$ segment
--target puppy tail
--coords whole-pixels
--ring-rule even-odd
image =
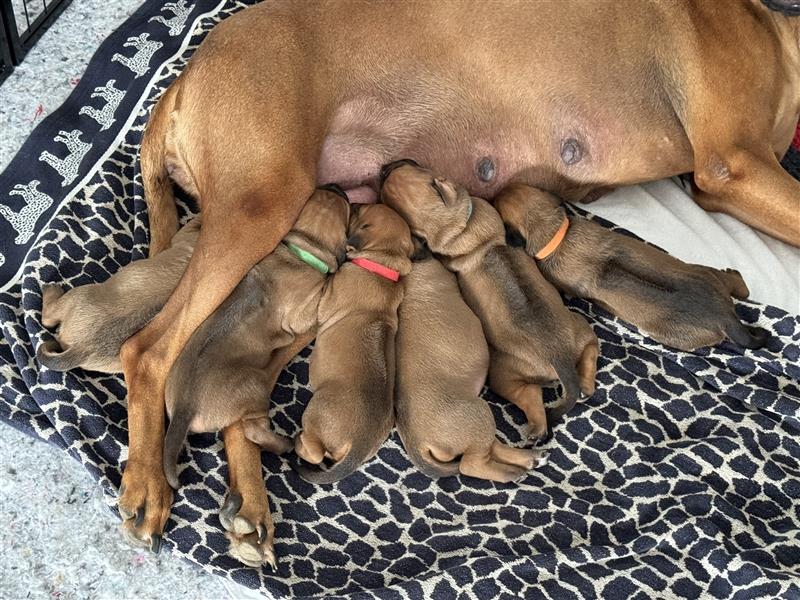
[[[572,410],[581,396],[580,381],[579,375],[574,365],[567,361],[562,361],[562,364],[555,364],[554,367],[562,384],[564,391],[561,404],[548,411],[547,416],[548,425],[552,426],[556,422],[564,415]]]
[[[292,468],[305,480],[317,484],[331,484],[337,482],[351,474],[370,457],[370,452],[365,448],[352,447],[349,451],[343,458],[328,469],[323,469],[316,465],[311,465],[303,461],[294,454],[295,459],[291,464]]]
[[[46,284],[42,286],[42,322],[45,327],[52,328],[57,326],[60,321],[56,305],[57,301],[64,295],[64,291],[59,285]]]
[[[755,327],[749,327],[740,322],[734,316],[728,323],[725,330],[726,335],[733,341],[741,346],[750,349],[758,349],[763,347],[769,338],[769,332],[763,329]]]
[[[157,102],[152,112],[143,137],[140,151],[142,178],[150,228],[150,244],[149,253],[151,257],[169,247],[171,238],[178,229],[177,208],[175,202],[172,184],[166,164],[166,139],[180,84],[180,77],[166,91]]]
[[[174,407],[173,413],[167,429],[164,442],[163,463],[163,468],[167,481],[173,489],[178,489],[180,486],[177,470],[177,464],[179,455],[182,449],[192,421],[194,416],[189,407],[182,407],[179,398]]]
[[[64,372],[79,367],[80,367],[86,356],[75,347],[63,350],[58,342],[54,340],[49,340],[40,345],[37,350],[37,358],[38,362],[49,369],[60,372]]]
[[[460,465],[460,459],[447,462],[443,462],[436,459],[427,448],[422,454],[416,445],[409,444],[405,446],[408,455],[412,463],[427,476],[434,479],[442,477],[454,476],[459,473]]]

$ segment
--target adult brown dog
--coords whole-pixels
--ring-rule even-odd
[[[490,348],[489,384],[492,389],[521,408],[527,416],[530,436],[541,440],[547,434],[548,426],[573,407],[581,393],[589,395],[594,392],[598,342],[587,322],[580,315],[570,312],[564,305],[557,291],[543,277],[521,249],[508,247],[505,242],[505,230],[499,215],[486,201],[470,196],[466,190],[407,160],[400,160],[385,166],[381,174],[382,184],[381,199],[406,219],[413,234],[422,238],[448,269],[456,273],[464,300],[480,319]],[[562,405],[545,414],[540,384],[559,378],[564,388]]]
[[[170,367],[191,334],[228,295],[254,264],[273,250],[291,226],[316,182],[339,182],[356,196],[374,196],[380,164],[407,155],[453,178],[476,196],[491,197],[510,181],[523,181],[574,200],[594,189],[648,181],[694,170],[698,203],[711,210],[724,211],[776,237],[800,246],[800,225],[797,221],[800,184],[782,170],[776,158],[788,148],[800,110],[800,22],[771,11],[755,0],[657,0],[637,2],[557,1],[527,2],[444,1],[352,2],[265,2],[229,18],[208,35],[186,69],[161,98],[152,115],[142,145],[142,170],[152,229],[151,253],[162,250],[176,227],[170,177],[200,200],[205,225],[187,273],[160,315],[124,346],[122,357],[129,394],[130,457],[124,475],[126,490],[118,502],[129,511],[146,508],[138,533],[143,537],[160,532],[168,515],[170,488],[161,469],[165,380]]]
[[[508,244],[522,247],[533,258],[566,227],[562,241],[537,263],[542,274],[559,289],[571,295],[592,299],[617,316],[643,329],[656,340],[682,350],[690,350],[717,344],[727,337],[747,348],[757,348],[765,345],[767,332],[748,328],[736,317],[731,297],[747,298],[749,291],[739,272],[685,263],[639,240],[616,233],[580,217],[568,217],[558,198],[544,191],[522,184],[512,184],[495,198],[494,205],[506,225]]]
[[[496,426],[489,404],[479,396],[489,369],[489,351],[480,321],[462,299],[456,277],[428,252],[428,257],[417,261],[403,282],[404,294],[399,311],[399,324],[396,341],[397,367],[395,398],[396,426],[403,444],[413,463],[431,478],[461,474],[501,482],[510,482],[525,476],[529,470],[546,461],[541,451],[509,447],[496,439]]]
[[[326,456],[336,462],[327,470],[298,463],[294,467],[305,479],[317,483],[332,483],[347,476],[377,452],[394,425],[395,339],[398,323],[398,309],[403,297],[403,289],[398,279],[410,272],[413,247],[408,225],[391,209],[382,205],[363,206],[351,219],[346,262],[328,283],[319,304],[319,331],[310,360],[309,381],[314,393],[302,416],[302,430],[295,439],[295,452],[307,462],[320,466]]]

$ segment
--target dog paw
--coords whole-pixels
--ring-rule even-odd
[[[118,497],[118,510],[123,521],[121,528],[124,536],[131,544],[147,547],[156,554],[161,550],[163,530],[169,515],[173,499],[173,493],[160,467],[150,467],[129,462],[124,471]]]
[[[263,564],[269,564],[274,572],[278,569],[274,547],[274,529],[265,488],[262,494],[243,494],[238,491],[231,491],[226,498],[219,515],[220,521],[225,530],[231,545],[230,550],[232,556],[246,565],[253,567],[259,567]]]

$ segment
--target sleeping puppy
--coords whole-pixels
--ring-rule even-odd
[[[717,344],[727,337],[746,348],[759,348],[765,344],[768,334],[764,330],[748,328],[736,317],[731,297],[746,298],[750,293],[740,274],[733,270],[722,271],[709,267],[684,263],[641,241],[611,231],[580,217],[567,217],[559,199],[544,191],[522,184],[515,184],[506,188],[493,202],[506,225],[508,244],[523,247],[529,256],[536,257],[540,272],[555,286],[568,294],[591,299],[620,318],[639,327],[659,342],[685,351]],[[562,237],[563,242],[547,245],[551,241]]]
[[[404,292],[398,279],[410,272],[413,247],[408,226],[394,211],[383,205],[365,205],[355,212],[350,222],[346,261],[329,281],[319,304],[319,332],[310,360],[309,380],[314,393],[302,417],[302,430],[295,439],[295,452],[307,462],[319,466],[326,457],[336,462],[326,470],[298,462],[294,467],[304,479],[318,483],[331,483],[342,479],[375,454],[388,435],[394,423],[393,402],[395,371],[395,338],[398,322],[397,312]]]
[[[164,470],[170,485],[177,486],[176,462],[187,433],[216,431],[243,419],[246,438],[275,453],[291,450],[291,441],[272,432],[268,416],[270,394],[281,371],[291,358],[311,341],[316,332],[318,307],[328,273],[335,273],[344,259],[350,206],[343,192],[319,189],[306,203],[292,229],[279,246],[251,270],[218,309],[194,333],[174,364],[167,381],[166,396],[170,422],[165,436]]]
[[[463,297],[481,321],[491,349],[490,387],[522,409],[528,419],[530,436],[540,439],[546,436],[549,425],[572,408],[582,391],[586,394],[593,394],[598,342],[586,321],[566,308],[557,292],[542,276],[522,250],[506,246],[503,223],[494,209],[485,200],[470,197],[466,190],[409,161],[397,161],[382,168],[382,200],[404,217],[410,225],[412,233],[422,238],[448,269],[456,273]],[[562,405],[545,414],[540,384],[560,378],[565,391]]]
[[[545,461],[541,452],[508,447],[495,438],[496,425],[488,404],[479,396],[489,368],[489,351],[480,322],[463,300],[455,276],[430,255],[414,263],[411,272],[403,281],[404,295],[399,311],[399,326],[396,339],[397,365],[395,401],[396,425],[403,444],[413,463],[431,478],[459,474],[501,482],[515,481]]]
[[[38,362],[53,370],[66,371],[77,367],[104,373],[122,373],[119,355],[121,344],[152,319],[166,302],[184,271],[198,237],[200,228],[200,216],[190,221],[173,236],[170,247],[154,257],[135,261],[123,267],[105,282],[89,284],[74,288],[65,293],[58,285],[43,285],[42,323],[45,327],[56,330],[55,339],[41,344],[37,351]]]
[[[343,191],[318,189],[307,202],[292,229],[275,251],[256,265],[217,311],[192,335],[169,374],[165,397],[170,423],[165,436],[164,471],[171,486],[178,488],[176,463],[187,432],[218,431],[239,420],[244,420],[246,437],[277,454],[292,448],[290,441],[272,432],[268,420],[269,397],[282,368],[315,336],[318,305],[328,272],[335,272],[345,255],[349,206]],[[77,367],[105,372],[120,372],[119,349],[125,339],[144,325],[160,309],[179,280],[198,235],[197,218],[176,234],[172,247],[154,257],[129,264],[104,283],[78,287],[59,297],[48,288],[44,293],[43,322],[50,327],[57,326],[56,341],[39,350],[39,361],[57,371]],[[52,348],[62,346],[57,354]]]

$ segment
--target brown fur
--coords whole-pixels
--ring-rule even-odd
[[[502,482],[510,482],[525,476],[527,471],[545,462],[541,452],[509,447],[495,438],[496,425],[489,406],[479,395],[489,369],[489,351],[480,321],[462,299],[456,278],[433,257],[414,263],[411,273],[404,279],[404,298],[399,310],[399,325],[396,342],[397,366],[395,401],[396,425],[404,446],[415,465],[432,478],[460,473],[465,475]]]
[[[521,250],[506,246],[502,221],[492,207],[482,199],[470,197],[466,190],[415,165],[403,164],[388,171],[381,192],[382,200],[401,214],[408,222],[413,234],[422,237],[447,268],[455,272],[465,301],[480,319],[491,348],[490,387],[522,408],[528,418],[531,434],[539,439],[546,434],[547,426],[539,383],[560,379],[565,389],[563,406],[550,414],[551,423],[574,405],[581,390],[587,394],[593,393],[598,343],[586,321],[566,308],[557,292],[542,276]]]
[[[326,456],[336,462],[327,471],[299,464],[294,467],[307,480],[319,483],[330,483],[342,479],[375,454],[388,435],[394,423],[393,403],[395,370],[395,336],[397,329],[397,311],[403,296],[403,286],[366,270],[348,261],[330,280],[319,304],[319,333],[311,356],[309,378],[314,394],[302,417],[302,431],[296,438],[295,449],[298,455],[307,462],[320,466]],[[347,259],[363,257],[398,271],[402,277],[410,273],[413,248],[408,227],[399,216],[385,205],[364,206],[352,217],[349,230]]]
[[[171,487],[178,488],[176,462],[187,432],[219,431],[234,425],[253,442],[275,453],[283,453],[292,447],[290,441],[272,432],[268,417],[269,397],[282,368],[313,339],[316,329],[318,305],[327,276],[304,263],[283,244],[253,268],[225,302],[193,335],[170,371],[166,391],[166,409],[171,419],[164,443],[164,470]],[[171,247],[158,255],[128,265],[104,283],[79,287],[54,300],[52,291],[45,289],[44,324],[61,326],[56,337],[66,350],[57,355],[40,350],[40,360],[51,366],[92,368],[117,372],[119,349],[129,333],[141,327],[163,304],[180,277],[197,237],[197,224],[193,221],[177,234]],[[346,200],[332,191],[318,190],[310,199],[285,239],[322,259],[333,273],[344,256],[349,210]],[[254,552],[262,556],[255,564],[274,559],[271,532],[253,548],[249,534],[257,524],[235,510],[239,517],[231,551],[244,562],[252,565]],[[255,501],[245,492],[242,499],[245,504]],[[252,492],[253,484],[245,481],[242,485]],[[238,531],[251,525],[250,532]],[[258,479],[263,489],[259,466]],[[243,455],[253,454],[243,448]]]
[[[199,200],[205,225],[185,275],[159,315],[124,345],[121,356],[129,394],[130,449],[119,506],[129,512],[145,507],[136,534],[145,539],[162,531],[172,494],[161,468],[165,382],[171,366],[196,328],[224,301],[251,267],[272,251],[288,231],[316,183],[338,182],[348,187],[375,186],[379,164],[408,155],[467,186],[473,194],[489,198],[511,181],[522,181],[576,200],[596,188],[624,185],[694,171],[700,205],[728,213],[776,237],[800,246],[800,224],[796,221],[800,184],[782,170],[776,158],[788,149],[800,111],[800,25],[752,0],[693,0],[530,2],[368,2],[345,0],[332,2],[265,2],[239,12],[211,31],[154,111],[143,144],[143,177],[153,227],[152,251],[163,249],[173,221],[171,191],[159,182],[165,172]],[[475,162],[486,153],[498,156],[496,178],[484,185],[475,175]],[[583,160],[566,165],[559,148],[570,137],[584,144]]]
[[[746,298],[749,290],[738,272],[684,263],[641,241],[613,232],[580,217],[572,216],[565,238],[551,255],[537,263],[542,274],[559,289],[571,295],[592,299],[614,314],[644,330],[657,341],[684,350],[717,344],[727,337],[749,348],[760,347],[766,340],[766,332],[748,329],[736,317],[731,297]],[[551,194],[522,184],[516,184],[506,189],[493,202],[505,223],[509,242],[521,246],[532,257],[551,240],[566,214],[558,199]]]

